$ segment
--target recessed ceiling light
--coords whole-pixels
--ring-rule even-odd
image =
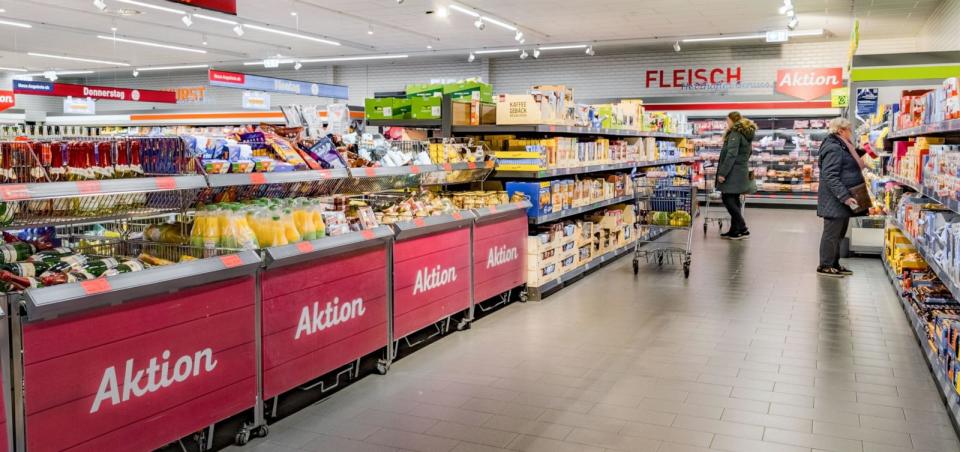
[[[65,60],[86,62],[109,65],[122,66],[127,67],[131,65],[128,63],[111,61],[68,56],[48,54],[44,53],[28,52],[30,56]]]
[[[138,45],[168,49],[188,52],[205,54],[208,51],[201,49],[197,49],[172,45],[153,42],[130,39],[110,36],[98,35],[97,38],[107,40]]]
[[[243,27],[260,31],[272,33],[321,43],[337,46],[342,45],[338,42],[334,41],[297,33],[251,24],[243,24]]]
[[[186,11],[161,6],[148,3],[142,2],[135,0],[113,0],[115,1],[123,3],[135,5],[143,7],[172,13],[182,15],[186,14]]]

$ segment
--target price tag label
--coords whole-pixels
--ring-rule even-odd
[[[450,215],[456,220],[461,220],[462,218],[462,214],[459,212],[454,212]]]
[[[453,167],[451,163],[446,163],[443,165],[443,169],[446,171],[452,171]]]
[[[375,233],[371,230],[363,230],[361,234],[363,238],[369,240],[374,238],[375,237]]]
[[[489,212],[492,213],[496,213],[497,211],[497,206],[490,206],[489,208]]]
[[[322,178],[327,179],[331,178],[331,171],[328,169],[322,169],[317,171],[319,172],[319,173]]]
[[[91,295],[111,291],[112,287],[109,281],[105,278],[97,278],[97,279],[85,281],[80,282],[80,284],[86,294]]]
[[[414,218],[414,224],[418,227],[422,227],[426,224],[424,219],[420,218],[416,218],[415,220]]]
[[[24,184],[14,184],[12,185],[0,185],[0,198],[4,201],[14,201],[26,199],[30,197],[28,186]]]
[[[266,184],[266,178],[264,174],[262,173],[250,173],[249,175],[250,183],[254,185],[259,185]]]
[[[410,166],[410,170],[411,174],[418,174],[420,173],[420,169],[419,166],[413,165],[414,166]]]
[[[233,268],[239,266],[243,264],[243,262],[239,255],[235,254],[231,254],[233,255],[221,256],[220,259],[224,266],[228,268]]]
[[[79,191],[82,194],[93,194],[100,193],[101,187],[100,181],[93,180],[91,181],[81,181],[76,183]]]
[[[304,253],[308,253],[314,251],[314,248],[311,242],[307,241],[305,241],[297,244],[297,248],[300,252]]]
[[[476,169],[477,167],[476,163],[474,162],[468,162],[467,167],[470,169]]]
[[[551,125],[550,127],[549,125],[549,131],[552,132],[556,132],[556,126]]]
[[[177,189],[177,183],[175,178],[171,177],[158,177],[154,179],[157,190],[173,190]]]
[[[494,161],[492,160],[488,160],[490,161],[485,162],[485,167],[489,169],[493,168],[494,166]]]
[[[365,175],[368,177],[374,177],[376,176],[376,172],[375,168],[371,167],[367,167],[363,170],[365,170]]]
[[[522,202],[517,202],[515,203],[518,208],[522,208],[524,207],[524,203]]]

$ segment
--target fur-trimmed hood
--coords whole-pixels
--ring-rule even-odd
[[[756,123],[746,118],[742,118],[733,124],[733,126],[726,131],[724,135],[724,139],[726,136],[732,130],[736,131],[742,135],[749,140],[752,141],[756,135],[757,127]]]

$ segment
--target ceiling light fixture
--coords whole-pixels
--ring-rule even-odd
[[[32,25],[26,23],[11,21],[4,20],[0,20],[0,25],[5,25],[23,28],[32,28]]]
[[[139,72],[138,70],[134,70],[132,73],[133,77],[135,77],[135,78],[139,76]]]
[[[449,8],[462,13],[469,15],[473,17],[480,17],[480,14],[470,9],[461,6],[456,4],[451,4]]]
[[[95,72],[87,70],[88,71],[47,71],[39,73],[30,73],[26,74],[18,75],[18,77],[34,77],[45,76],[46,73],[52,72],[58,75],[73,75],[92,74]]]
[[[317,42],[337,46],[341,45],[339,42],[291,32],[257,25],[249,24],[243,24],[244,28],[252,29],[260,31],[272,33],[285,36]]]
[[[105,4],[104,0],[93,0],[93,4],[99,11],[103,11],[107,9],[107,5]]]
[[[207,36],[208,35],[204,34],[202,36],[202,44],[203,46],[207,46],[208,45],[208,41]]]
[[[185,15],[183,16],[182,16],[181,20],[187,28],[192,27],[193,21],[190,15]]]
[[[520,59],[523,60],[527,59],[528,57],[528,53],[525,51],[527,50],[523,50],[520,55]]]
[[[513,53],[521,51],[519,48],[514,48],[510,49],[497,49],[477,50],[472,53],[479,54],[486,54],[509,53]]]
[[[804,30],[790,31],[789,34],[790,37],[808,37],[821,36],[825,35],[825,29],[807,29],[809,30]]]
[[[799,19],[796,17],[792,17],[794,18],[791,18],[787,25],[788,30],[795,30],[799,24]]]
[[[161,48],[196,53],[206,54],[208,52],[203,49],[197,49],[172,45],[153,42],[130,39],[110,36],[98,35],[97,38],[107,40],[118,42],[138,45]]]
[[[433,46],[429,44],[426,47],[427,50],[432,50],[433,48]]]
[[[673,45],[673,48],[675,52],[680,52],[681,50],[681,48],[680,41],[676,41]]]
[[[294,65],[294,69],[296,70],[300,70],[303,66],[301,62],[299,61],[297,61]]]
[[[561,45],[559,46],[545,46],[538,48],[541,50],[556,50],[577,49],[583,49],[589,46],[585,45]]]
[[[482,30],[483,28],[475,24],[480,23],[488,22],[496,25],[511,31],[518,31],[517,27],[504,21],[499,20],[491,17],[482,15],[474,10],[455,4],[451,4],[449,8],[478,19],[479,20],[474,22],[476,27]]]
[[[209,68],[209,65],[205,64],[199,64],[195,65],[187,65],[169,66],[165,66],[147,67],[137,68],[136,71],[145,71],[143,72],[152,71],[178,70],[185,69],[192,69]]]
[[[278,56],[274,58],[268,58],[263,60],[247,62],[242,63],[246,66],[255,66],[276,67],[282,64],[286,64],[295,63],[296,60],[289,58],[282,58]],[[272,64],[276,63],[276,65]]]
[[[158,10],[181,15],[185,15],[187,13],[185,11],[161,6],[134,0],[114,0],[122,3],[130,4],[147,8]]]
[[[471,52],[468,57],[468,62],[474,62],[476,58],[475,54]]]
[[[0,71],[15,72],[26,72],[27,70],[22,68],[2,67],[0,67]]]
[[[750,34],[746,35],[717,36],[713,37],[689,38],[680,40],[682,43],[701,42],[726,41],[737,40],[744,40],[765,38],[765,34]]]
[[[793,5],[791,0],[784,0],[784,1],[783,5],[779,8],[778,12],[782,15],[787,14],[788,11],[793,9]]]
[[[476,29],[481,30],[481,31],[485,29],[485,24],[483,20],[483,19],[478,17],[473,23]]]
[[[440,19],[446,18],[449,16],[449,12],[447,8],[443,7],[438,7],[434,12],[438,18],[442,18]]]
[[[30,56],[48,58],[65,60],[74,61],[95,63],[99,64],[129,67],[129,63],[111,61],[67,56],[42,53],[28,52],[27,54]]]
[[[537,59],[540,57],[541,51],[539,48],[535,48],[532,54],[535,59]]]
[[[231,25],[237,25],[237,22],[232,20],[224,19],[218,17],[201,14],[196,14],[196,13],[192,15],[194,19],[199,19]]]
[[[368,28],[367,33],[369,35],[373,35],[374,33],[373,29],[371,24],[368,24]]]
[[[588,46],[586,50],[585,49],[585,54],[590,56],[594,56],[595,54],[595,52],[592,46]]]
[[[235,25],[232,29],[234,33],[238,36],[243,36],[245,32],[242,26],[238,24],[239,25]]]
[[[366,56],[344,57],[317,58],[315,59],[301,59],[300,61],[304,63],[334,62],[349,61],[383,60],[390,59],[404,59],[410,56],[406,54],[399,54],[395,55],[382,55]]]
[[[56,72],[52,71],[47,71],[43,73],[43,76],[52,82],[56,81],[58,79],[58,75]]]

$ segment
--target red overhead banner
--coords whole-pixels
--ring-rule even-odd
[[[111,87],[79,85],[38,81],[14,80],[13,89],[14,93],[19,94],[65,97],[86,97],[97,99],[138,102],[177,103],[175,92],[151,90]]]
[[[13,91],[4,90],[0,90],[0,112],[1,112],[13,107],[15,104],[15,96]]]
[[[842,87],[843,74],[841,66],[832,68],[812,68],[778,69],[775,87],[776,92],[805,100],[811,100],[830,95],[832,89]]]
[[[233,15],[237,14],[236,0],[168,0],[178,3],[200,8],[216,11]]]

